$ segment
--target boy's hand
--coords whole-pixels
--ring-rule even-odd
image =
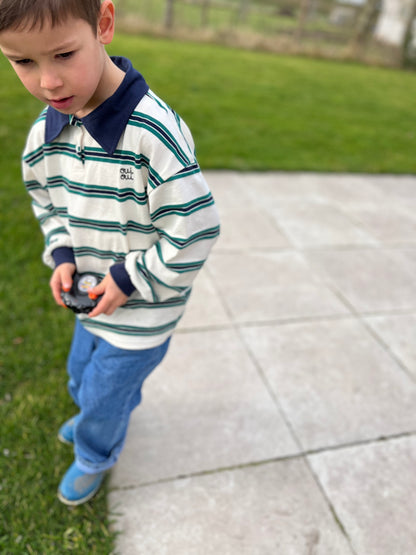
[[[89,291],[89,297],[94,298],[103,295],[97,306],[87,315],[92,318],[101,314],[111,315],[118,307],[126,303],[128,296],[124,294],[113,279],[109,272],[100,283]]]
[[[65,306],[61,298],[61,290],[68,291],[71,289],[73,281],[72,277],[75,272],[76,268],[75,264],[71,263],[63,263],[58,266],[54,271],[50,280],[50,285],[52,292],[54,298],[56,303],[61,306]]]

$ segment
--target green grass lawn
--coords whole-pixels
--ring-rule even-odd
[[[228,49],[213,46],[120,36],[110,50],[131,57],[155,91],[184,116],[195,136],[199,158],[203,167],[242,170],[300,170],[378,172],[415,172],[415,136],[413,108],[416,94],[416,74]],[[20,155],[29,125],[40,109],[39,103],[27,94],[12,73],[5,60],[0,58],[0,193],[1,209],[0,356],[0,554],[54,554],[73,551],[78,554],[110,554],[112,541],[106,514],[105,490],[89,504],[70,511],[56,500],[55,492],[61,476],[72,460],[71,450],[57,443],[55,438],[58,427],[74,410],[66,391],[65,361],[72,331],[72,314],[55,306],[50,296],[48,284],[50,273],[41,263],[42,239],[20,179]]]
[[[290,170],[413,173],[416,169],[414,153],[416,133],[411,112],[416,92],[416,74],[351,64],[273,55],[265,53],[240,51],[208,45],[153,40],[123,36],[117,39],[111,50],[129,55],[147,79],[151,87],[174,107],[188,121],[195,136],[200,163],[205,168],[230,168],[240,170]]]

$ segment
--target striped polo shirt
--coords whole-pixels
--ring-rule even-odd
[[[157,346],[170,336],[182,315],[191,291],[192,282],[205,261],[219,233],[219,220],[213,198],[195,157],[193,139],[187,126],[177,114],[150,90],[145,81],[126,58],[112,58],[125,73],[125,78],[116,93],[83,119],[63,114],[49,107],[44,110],[31,128],[23,155],[23,176],[26,188],[32,198],[32,206],[45,238],[43,261],[52,268],[61,262],[75,260],[78,272],[93,272],[103,277],[110,271],[118,286],[129,295],[128,301],[110,316],[104,314],[92,319],[85,315],[78,316],[88,330],[118,347],[128,349],[142,349]]]

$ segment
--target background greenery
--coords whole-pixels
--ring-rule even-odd
[[[119,36],[110,51],[129,56],[143,73],[153,89],[183,115],[193,131],[202,167],[242,170],[301,170],[379,172],[415,172],[415,134],[413,109],[416,90],[416,76],[412,73],[226,49],[220,47],[125,36]],[[50,271],[41,264],[42,240],[20,177],[20,155],[28,128],[42,106],[25,92],[4,59],[0,57],[0,230],[1,268],[0,291],[0,509],[0,554],[53,554],[72,551],[78,554],[110,554],[112,542],[106,510],[105,491],[101,491],[92,502],[72,510],[60,504],[55,495],[57,484],[72,459],[71,449],[59,444],[55,438],[58,427],[74,410],[66,391],[65,361],[72,331],[72,314],[53,305],[48,286]]]
[[[149,82],[150,86],[178,111],[190,125],[196,140],[200,164],[206,168],[230,168],[240,170],[290,170],[380,172],[413,172],[416,166],[413,154],[416,132],[410,112],[416,94],[416,73],[379,68],[238,50],[208,45],[120,36],[110,50],[130,56]]]
[[[404,5],[399,17],[407,29],[400,44],[394,44],[381,38],[377,32],[379,19],[384,12],[380,0],[364,0],[360,2],[340,2],[335,0],[115,0],[118,17],[118,29],[139,34],[145,32],[155,35],[190,39],[243,48],[258,49],[283,54],[300,54],[335,60],[353,60],[388,67],[415,66],[416,53],[411,45],[411,22],[415,16]]]
[[[244,11],[241,6],[245,3],[240,0],[229,0],[225,2],[209,2],[204,10],[200,2],[175,0],[173,11],[173,26],[185,29],[200,29],[204,27],[208,27],[217,31],[229,31],[237,29],[246,33],[253,32],[259,32],[263,36],[270,34],[274,37],[276,32],[286,30],[294,31],[297,26],[296,12],[299,8],[299,0],[286,0],[286,4],[275,0],[269,2],[255,1],[251,0]],[[166,16],[166,0],[116,0],[117,13],[122,16],[126,14],[136,17],[142,21],[151,23],[154,27],[164,25]],[[294,17],[279,16],[279,12],[287,10],[287,4]],[[331,29],[328,16],[324,20],[326,30]],[[340,33],[342,30],[334,28],[334,32]],[[324,18],[320,17],[321,26]]]

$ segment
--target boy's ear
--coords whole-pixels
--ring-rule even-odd
[[[102,44],[109,44],[112,40],[114,35],[115,25],[115,8],[112,0],[104,0],[102,4],[100,9],[100,13],[98,23],[97,33],[98,39]]]

